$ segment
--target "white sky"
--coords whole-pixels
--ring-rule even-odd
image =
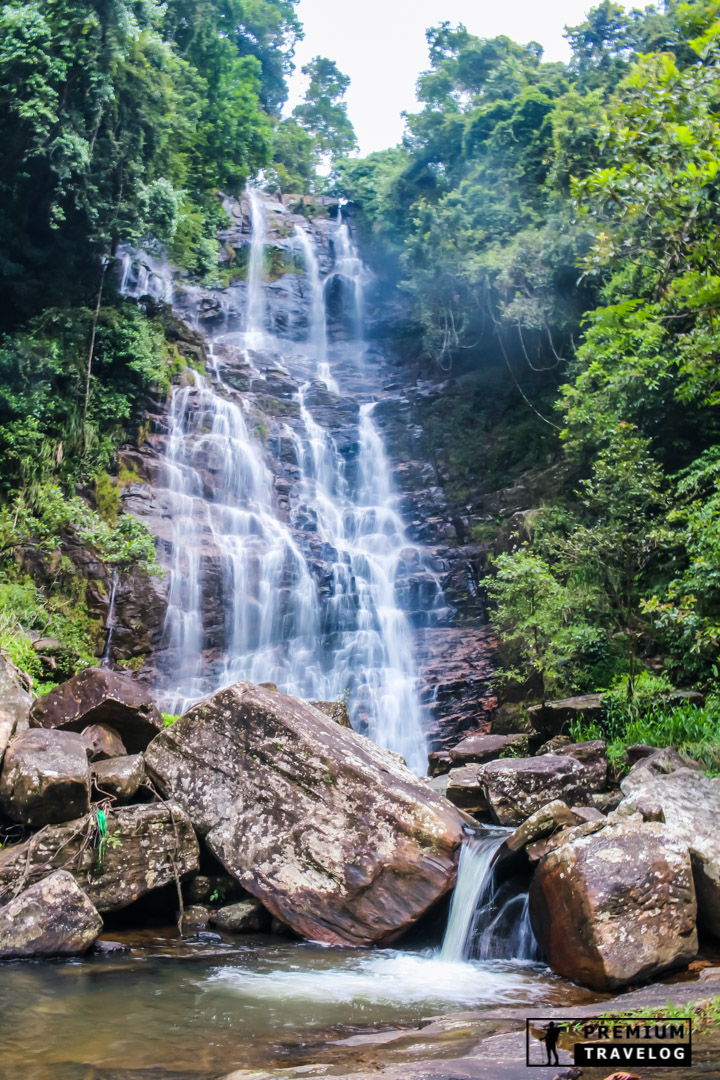
[[[291,82],[290,110],[301,99],[305,81],[299,68],[316,54],[332,58],[353,81],[347,95],[348,111],[357,133],[362,154],[397,144],[403,134],[402,110],[415,111],[415,86],[419,73],[428,67],[426,28],[447,20],[453,25],[463,23],[469,31],[483,38],[504,34],[519,42],[538,41],[544,46],[546,60],[568,60],[570,51],[563,37],[564,26],[580,24],[594,0],[417,0],[364,0],[359,4],[338,0],[300,0],[297,11],[306,33],[296,52],[297,70]],[[650,0],[633,0],[624,6],[644,8]]]

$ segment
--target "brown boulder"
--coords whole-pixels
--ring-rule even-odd
[[[5,754],[0,782],[0,806],[11,820],[35,827],[67,821],[87,813],[90,805],[90,777],[87,743],[81,736],[70,732],[50,730],[26,730],[12,740]]]
[[[604,790],[607,784],[608,765],[606,753],[606,744],[604,740],[591,740],[578,743],[570,743],[557,749],[555,754],[569,756],[580,762],[585,769],[588,783],[588,787],[591,792]]]
[[[569,805],[588,803],[589,792],[586,771],[578,761],[568,756],[546,755],[539,757],[496,760],[482,766],[481,778],[492,814],[499,824],[517,826],[550,801],[559,799]]]
[[[30,712],[30,726],[41,728],[57,728],[80,732],[91,725],[105,724],[117,731],[129,753],[143,752],[151,739],[163,729],[163,719],[145,689],[128,676],[103,668],[91,668],[83,671],[34,703]]]
[[[530,844],[526,847],[525,852],[531,863],[537,862],[553,851],[567,843],[571,843],[578,839],[598,832],[608,824],[607,819],[587,821],[577,825],[565,827],[545,839],[541,839]]]
[[[449,754],[453,768],[475,763],[484,763],[502,757],[514,748],[527,753],[527,737],[522,735],[515,735],[511,736],[499,735],[474,734],[467,737],[449,750]]]
[[[606,991],[643,980],[690,962],[697,953],[696,902],[689,856],[683,846],[676,843],[662,824],[631,822],[607,827],[596,833],[562,845],[541,860],[533,879],[530,895],[530,913],[534,933],[554,972],[598,991]]]
[[[716,937],[720,939],[720,833],[718,829],[720,818],[720,778],[709,778],[692,769],[681,767],[670,773],[658,773],[652,764],[659,760],[662,765],[667,765],[667,758],[658,759],[653,756],[640,762],[620,784],[625,798],[615,813],[620,816],[635,811],[642,815],[662,813],[666,823],[663,827],[668,835],[689,851],[697,893],[699,922]]]
[[[181,880],[198,871],[199,844],[187,815],[176,805],[145,804],[109,811],[106,822],[106,837],[103,844],[95,813],[65,824],[47,826],[24,843],[3,848],[0,852],[0,902],[7,899],[26,884],[31,884],[59,868],[68,869],[99,911],[104,912],[123,908],[145,893],[175,880],[175,873]]]
[[[248,933],[265,931],[270,929],[271,918],[267,910],[256,900],[251,899],[231,904],[220,908],[210,916],[210,924],[221,930],[232,933]]]
[[[482,781],[483,765],[475,764],[452,769],[447,776],[447,782],[444,788],[445,797],[456,806],[471,814],[488,815],[490,810],[485,790]]]
[[[101,794],[109,795],[121,802],[128,802],[135,796],[141,786],[145,782],[146,774],[143,755],[140,754],[114,758],[97,762],[92,767],[93,780],[97,789]]]
[[[13,735],[18,731],[26,729],[28,725],[27,719],[32,703],[32,698],[25,688],[21,685],[20,680],[14,668],[4,656],[0,655],[0,766],[2,765],[3,757]]]
[[[95,761],[121,757],[127,755],[127,750],[117,731],[105,724],[93,724],[83,729],[82,734],[90,744],[91,750],[91,760]]]
[[[511,851],[519,851],[529,845],[566,827],[578,824],[578,816],[561,800],[555,800],[546,804],[524,821],[508,838],[505,842],[505,846]]]
[[[0,960],[23,957],[73,955],[84,953],[93,943],[102,929],[103,922],[96,909],[69,872],[58,870],[26,889],[0,909]]]
[[[297,698],[274,693],[244,682],[221,691],[193,708],[153,741],[146,754],[147,769],[164,795],[179,801],[226,869],[275,916],[306,937],[334,944],[364,945],[391,940],[408,927],[453,886],[463,830],[462,816],[392,756],[364,737],[342,727]]]

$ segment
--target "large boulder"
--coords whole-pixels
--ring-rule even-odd
[[[659,823],[633,822],[610,826],[560,846],[540,860],[530,890],[530,916],[538,942],[555,973],[599,991],[608,991],[658,975],[664,971],[687,964],[697,954],[696,899],[688,852]]]
[[[22,732],[12,740],[5,754],[0,781],[0,806],[10,819],[36,828],[77,818],[88,812],[90,804],[90,774],[88,758],[88,745],[82,736],[66,731],[30,729]]]
[[[462,816],[396,759],[364,737],[342,727],[305,702],[243,682],[224,690],[194,707],[153,741],[146,754],[147,769],[163,794],[179,802],[226,869],[275,916],[306,937],[333,944],[363,945],[392,940],[425,912],[454,885],[463,828]]]
[[[622,816],[636,810],[641,813],[649,804],[656,804],[664,816],[666,832],[689,851],[697,895],[699,920],[701,925],[715,936],[720,938],[720,820],[720,779],[707,777],[690,768],[680,767],[669,774],[658,770],[656,766],[665,767],[667,759],[653,756],[642,760],[621,783],[621,789],[625,797],[615,813]]]
[[[481,767],[481,779],[493,817],[500,825],[517,826],[549,802],[559,799],[571,806],[586,804],[589,800],[589,786],[586,771],[582,764],[570,756],[546,755],[539,757],[495,760]]]
[[[103,923],[97,910],[69,872],[58,870],[23,891],[0,909],[0,960],[26,957],[83,954],[93,943],[102,929]]]
[[[534,729],[548,737],[568,732],[572,723],[579,720],[597,721],[604,716],[603,694],[589,694],[548,702],[530,707],[527,711],[528,717]]]
[[[91,668],[83,671],[34,703],[29,718],[31,727],[53,728],[81,732],[90,725],[104,724],[116,730],[129,754],[142,752],[154,736],[163,729],[163,719],[146,690],[128,676],[102,668]]]
[[[6,847],[0,851],[0,902],[58,868],[68,869],[97,909],[102,912],[123,908],[151,890],[191,875],[199,870],[199,849],[197,839],[187,816],[178,805],[145,804],[118,809],[107,813],[104,838],[94,812],[70,823],[46,827],[22,844]]]

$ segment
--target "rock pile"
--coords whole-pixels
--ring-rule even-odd
[[[720,938],[720,848],[715,823],[720,815],[720,779],[710,779],[699,773],[699,766],[671,749],[636,746],[628,749],[629,773],[616,789],[608,789],[609,774],[605,744],[600,739],[575,744],[565,732],[577,716],[597,717],[601,701],[598,694],[530,708],[526,714],[535,726],[530,728],[524,715],[505,709],[495,734],[476,733],[431,758],[431,770],[442,783],[448,799],[483,822],[514,827],[501,850],[524,859],[530,884],[529,907],[534,934],[550,966],[559,974],[600,991],[612,990],[687,964],[698,952],[698,927]],[[522,746],[536,748],[535,756],[522,755]]]
[[[146,894],[174,883],[188,902],[181,925],[187,933],[210,926],[232,933],[280,929],[334,944],[361,945],[394,940],[453,887],[466,816],[411,773],[398,758],[347,728],[344,710],[330,703],[310,703],[243,682],[208,698],[166,729],[154,705],[133,680],[101,669],[90,669],[31,704],[0,750],[0,810],[7,841],[0,851],[0,958],[79,953],[89,948],[103,927],[102,914],[129,907]],[[201,861],[220,861],[227,873],[201,876]],[[177,896],[167,912],[176,915]]]

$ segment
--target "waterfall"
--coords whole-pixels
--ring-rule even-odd
[[[295,234],[302,251],[306,272],[310,282],[311,294],[310,329],[309,339],[317,358],[317,376],[332,393],[339,394],[339,387],[331,373],[328,361],[327,323],[324,290],[316,254],[307,231],[300,226],[295,225]]]
[[[159,698],[167,712],[179,712],[202,697],[233,681],[274,682],[281,691],[314,700],[347,700],[353,726],[404,757],[412,770],[424,775],[428,758],[417,691],[411,621],[399,602],[404,583],[419,571],[423,624],[432,623],[443,596],[424,551],[407,539],[386,451],[375,417],[377,393],[345,368],[343,347],[328,344],[324,285],[337,273],[356,282],[354,313],[361,311],[364,270],[342,217],[329,224],[336,260],[324,280],[311,234],[297,222],[291,244],[301,247],[309,289],[309,338],[286,351],[281,338],[266,331],[268,296],[264,267],[268,215],[260,192],[249,192],[252,226],[246,306],[240,332],[225,318],[215,337],[204,330],[211,358],[206,376],[189,371],[187,385],[174,387],[161,481],[169,526],[169,600],[161,645],[156,657]],[[276,370],[300,376],[294,407],[271,434],[251,421],[254,394],[238,394],[220,375],[220,358],[260,345]],[[277,467],[290,469],[285,505],[278,506],[270,448]],[[181,286],[185,305],[205,302],[201,288]],[[356,379],[350,397],[342,381]],[[342,427],[340,441],[327,421]],[[266,378],[250,363],[260,384]]]
[[[334,274],[351,283],[353,293],[355,309],[354,315],[357,327],[358,336],[362,335],[364,315],[364,284],[366,272],[350,233],[349,227],[344,219],[341,206],[338,204],[337,217],[337,225],[335,235],[335,246],[336,252]]]
[[[251,188],[249,194],[251,217],[251,239],[248,272],[248,290],[245,331],[248,339],[248,345],[257,347],[261,344],[265,331],[266,302],[264,286],[265,270],[265,250],[267,241],[264,204],[260,192]]]
[[[114,565],[111,574],[110,592],[108,612],[105,626],[106,634],[106,639],[101,661],[101,667],[110,667],[112,647],[112,640],[116,622],[116,596],[118,580],[118,567]]]
[[[529,920],[529,898],[526,884],[519,885],[510,878],[504,878],[498,872],[495,859],[499,849],[511,830],[498,828],[484,830],[466,839],[461,852],[457,883],[451,904],[449,918],[440,958],[451,963],[473,958],[485,960],[500,959],[537,960],[539,953]]]

